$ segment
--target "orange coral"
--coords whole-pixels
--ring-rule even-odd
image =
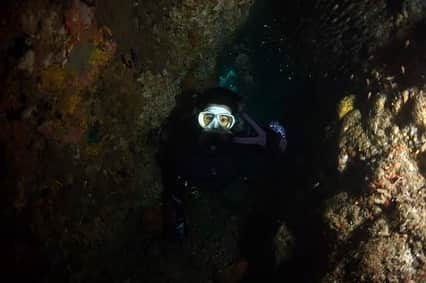
[[[81,100],[81,96],[74,94],[72,95],[70,95],[66,100],[64,108],[66,114],[71,115],[75,112],[78,105],[80,104]]]
[[[52,65],[46,69],[41,72],[41,76],[40,81],[38,86],[41,91],[44,91],[48,93],[53,93],[57,92],[62,91],[67,87],[67,82],[66,78],[67,76],[66,72],[63,68],[58,65]]]

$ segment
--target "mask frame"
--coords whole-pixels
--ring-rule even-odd
[[[231,130],[234,126],[236,122],[236,118],[232,113],[229,107],[225,105],[210,104],[202,111],[198,115],[198,122],[201,128],[205,130]]]

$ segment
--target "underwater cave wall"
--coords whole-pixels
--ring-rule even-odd
[[[220,47],[244,21],[252,4],[252,0],[112,1],[60,1],[39,0],[35,1],[2,1],[2,21],[0,26],[1,90],[0,104],[1,186],[1,217],[5,234],[5,254],[17,259],[5,265],[9,273],[17,272],[19,278],[32,275],[43,276],[42,270],[55,270],[47,275],[61,279],[68,275],[77,280],[82,280],[87,269],[94,273],[97,267],[91,260],[108,247],[123,227],[130,212],[159,203],[161,190],[161,177],[155,161],[156,143],[156,131],[174,106],[175,98],[182,90],[203,87],[215,78],[215,61]],[[41,263],[51,267],[40,268],[35,262],[47,259]]]
[[[156,130],[174,106],[174,99],[183,89],[200,88],[214,83],[216,57],[221,46],[246,18],[253,1],[237,0],[82,1],[37,0],[33,1],[2,1],[0,12],[0,82],[1,86],[0,109],[0,195],[4,254],[15,261],[5,260],[1,268],[20,277],[32,276],[34,280],[47,276],[58,281],[70,275],[73,282],[100,278],[96,258],[114,242],[124,241],[120,235],[131,212],[158,203],[161,190],[160,173],[155,162]],[[282,21],[273,38],[285,37],[283,43],[298,63],[306,67],[305,75],[314,74],[319,96],[344,97],[339,104],[336,120],[331,124],[336,140],[336,182],[325,180],[323,187],[331,195],[322,210],[325,230],[330,244],[330,270],[324,278],[324,282],[423,282],[425,271],[426,196],[424,187],[425,161],[425,60],[424,22],[426,5],[424,1],[344,1],[300,0],[291,2],[275,1],[277,15]],[[324,108],[334,99],[323,99]]]
[[[322,282],[422,282],[425,278],[426,265],[425,232],[426,200],[424,183],[426,138],[424,123],[426,117],[425,98],[425,58],[425,1],[315,1],[315,14],[306,18],[300,26],[304,38],[298,40],[306,52],[312,54],[312,59],[299,59],[318,76],[316,82],[319,95],[337,98],[335,121],[329,124],[335,138],[329,141],[336,144],[337,157],[335,161],[336,176],[325,180],[322,188],[325,194],[332,194],[323,204],[322,215],[324,230],[329,247],[329,267]],[[332,104],[333,99],[327,99],[323,104]]]
[[[323,277],[322,282],[424,282],[426,273],[425,224],[425,151],[426,137],[423,122],[426,118],[425,97],[425,38],[426,1],[329,1],[313,0],[290,3],[274,2],[278,16],[285,15],[272,30],[270,45],[286,47],[298,66],[303,66],[304,77],[313,78],[310,82],[315,85],[314,95],[317,99],[317,121],[328,121],[324,130],[312,125],[325,138],[328,150],[324,150],[320,142],[313,143],[313,154],[320,162],[314,163],[320,173],[317,193],[326,199],[321,208],[324,242],[328,247],[329,262]],[[334,163],[332,170],[326,167]]]

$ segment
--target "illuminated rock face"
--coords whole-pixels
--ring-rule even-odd
[[[346,115],[342,120],[339,142],[339,160],[346,156],[340,171],[346,175],[345,179],[347,183],[341,188],[341,192],[327,202],[324,219],[331,237],[337,239],[333,245],[335,249],[331,256],[335,264],[335,269],[325,278],[324,282],[332,282],[342,280],[349,282],[399,282],[404,281],[418,282],[423,280],[426,266],[426,251],[423,245],[426,239],[426,197],[424,171],[421,169],[426,141],[426,135],[418,121],[418,104],[423,98],[424,90],[416,89],[409,89],[387,97],[382,94],[371,96],[364,106],[370,111],[362,113],[356,109]],[[352,179],[354,175],[362,176],[364,179]],[[416,113],[402,118],[403,113]],[[399,105],[396,110],[394,105]]]
[[[355,94],[342,99],[337,110],[342,117],[337,129],[337,141],[338,147],[337,166],[342,184],[334,189],[337,193],[326,202],[323,216],[326,230],[332,242],[329,256],[332,270],[324,277],[323,282],[343,281],[348,282],[419,282],[424,281],[426,266],[426,250],[424,246],[426,226],[424,219],[426,209],[424,153],[426,141],[423,123],[425,90],[424,68],[420,66],[416,58],[423,55],[424,40],[418,37],[416,32],[410,33],[410,29],[415,30],[416,22],[424,16],[424,5],[413,1],[408,1],[399,8],[402,14],[395,14],[387,20],[387,26],[397,34],[397,42],[391,45],[384,34],[376,34],[383,38],[376,47],[371,45],[368,63],[364,64],[362,72],[354,72],[355,76],[345,89],[345,93]],[[350,111],[342,111],[342,106],[352,99],[354,100]],[[389,52],[383,50],[391,50],[389,55],[383,55]],[[390,55],[400,53],[398,57]]]
[[[425,231],[425,160],[426,138],[424,127],[425,68],[418,62],[418,58],[424,58],[425,40],[420,30],[424,29],[425,1],[313,1],[317,6],[300,22],[299,36],[293,36],[306,44],[301,47],[313,57],[299,60],[321,78],[318,84],[320,94],[323,99],[334,95],[340,98],[336,104],[337,114],[334,122],[336,150],[335,166],[337,185],[329,185],[328,189],[332,196],[325,201],[322,213],[327,239],[330,243],[329,260],[329,271],[323,278],[323,282],[424,282],[426,266]],[[339,93],[333,93],[333,87],[338,84]]]
[[[426,250],[424,246],[426,226],[425,218],[426,212],[425,175],[424,159],[426,147],[426,135],[423,122],[424,111],[425,81],[414,54],[420,54],[425,42],[412,35],[409,40],[416,41],[417,47],[410,47],[404,39],[401,47],[395,47],[401,54],[399,58],[388,57],[382,62],[374,62],[370,73],[358,74],[363,85],[355,94],[342,99],[337,108],[338,114],[342,114],[342,106],[352,99],[350,110],[343,114],[337,128],[337,141],[338,151],[336,168],[339,172],[340,184],[334,188],[335,194],[325,202],[323,213],[325,228],[331,241],[331,251],[329,256],[332,270],[324,277],[323,282],[343,281],[348,282],[423,282],[426,265]],[[406,69],[412,70],[409,74]]]

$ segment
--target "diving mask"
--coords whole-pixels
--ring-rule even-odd
[[[199,125],[206,130],[212,130],[219,129],[228,130],[232,129],[235,124],[236,120],[231,111],[227,106],[223,105],[210,105],[198,114],[198,119]]]

